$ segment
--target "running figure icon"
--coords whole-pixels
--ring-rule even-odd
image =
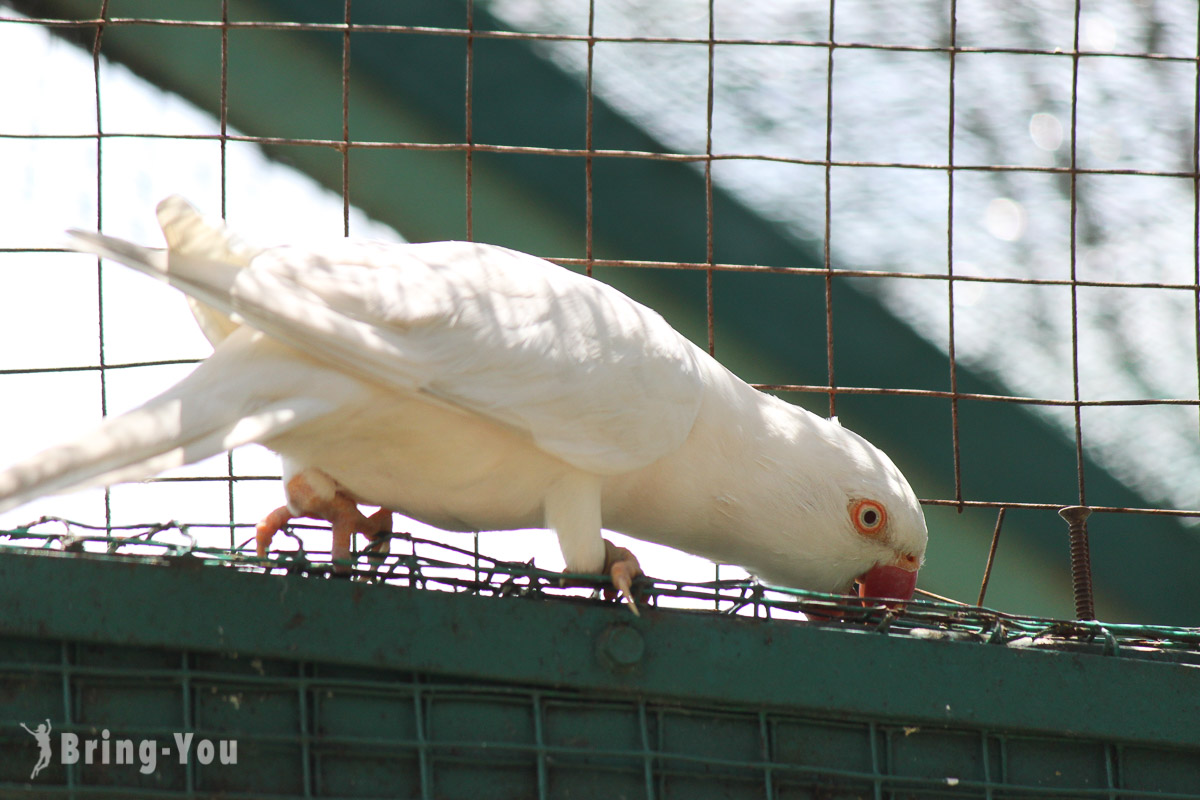
[[[40,750],[40,754],[31,774],[30,780],[34,779],[39,772],[51,762],[51,748],[50,737],[51,723],[47,717],[44,724],[38,724],[36,731],[29,728],[23,722],[19,724],[36,739]]]

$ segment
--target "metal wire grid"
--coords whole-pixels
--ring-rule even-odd
[[[1101,623],[1084,620],[1069,622],[1043,617],[1016,615],[928,595],[897,610],[846,595],[767,587],[753,580],[731,579],[694,583],[641,576],[635,584],[639,604],[662,609],[707,609],[727,615],[848,627],[882,635],[934,636],[988,645],[1061,649],[1115,656],[1158,659],[1200,665],[1200,630],[1162,625]],[[118,558],[142,561],[181,560],[244,571],[306,576],[311,579],[337,578],[329,552],[311,549],[308,533],[329,530],[318,525],[293,525],[287,532],[289,541],[272,559],[254,556],[252,534],[232,550],[199,544],[206,526],[173,522],[106,529],[57,518],[44,518],[25,528],[0,532],[0,551],[91,558]],[[588,593],[599,603],[600,592],[611,585],[607,575],[572,576],[572,587],[564,586],[561,573],[537,568],[533,562],[515,563],[493,558],[474,549],[406,533],[396,533],[389,553],[369,549],[349,562],[354,580],[384,583],[398,588],[463,593],[499,598],[580,599]]]
[[[95,134],[23,136],[96,140],[96,227],[104,228],[102,153],[105,140],[116,138],[175,138],[217,140],[221,147],[221,213],[225,212],[227,168],[226,145],[231,142],[325,148],[341,153],[344,231],[349,234],[352,197],[350,161],[354,152],[380,149],[463,153],[467,239],[474,234],[473,193],[476,153],[522,154],[580,159],[586,164],[586,257],[550,259],[591,272],[594,266],[704,271],[706,278],[707,349],[714,353],[713,274],[720,271],[804,274],[824,277],[827,384],[759,384],[770,391],[826,394],[830,415],[836,414],[838,395],[871,395],[936,398],[950,401],[955,496],[922,498],[924,505],[998,510],[993,556],[1006,509],[1060,510],[1061,504],[1007,499],[970,499],[963,496],[958,407],[963,400],[1073,409],[1078,505],[1087,505],[1082,408],[1105,406],[1200,406],[1199,397],[1112,399],[1084,399],[1079,391],[1078,288],[1157,289],[1189,293],[1195,297],[1197,350],[1200,354],[1200,211],[1195,212],[1194,280],[1190,283],[1084,280],[1076,274],[1077,179],[1082,175],[1131,175],[1190,179],[1196,210],[1200,207],[1200,124],[1192,124],[1192,170],[1100,169],[1079,166],[1076,153],[1079,63],[1084,58],[1136,59],[1194,64],[1200,93],[1199,57],[1132,52],[1088,52],[1080,49],[1081,1],[1073,9],[1074,46],[1070,51],[960,46],[957,42],[957,2],[949,1],[949,43],[945,46],[892,45],[873,42],[839,41],[834,27],[836,0],[830,0],[827,40],[724,38],[715,36],[715,0],[707,3],[708,37],[602,36],[595,33],[595,1],[589,0],[587,34],[540,33],[476,29],[473,1],[469,0],[464,28],[355,23],[350,0],[345,0],[341,22],[231,21],[228,0],[221,0],[219,21],[111,16],[108,0],[101,1],[95,18],[71,21],[43,18],[4,20],[8,24],[32,24],[54,29],[92,30],[96,101]],[[1019,285],[1069,287],[1071,295],[1073,396],[1072,400],[964,392],[959,390],[955,345],[955,286],[972,282]],[[1021,54],[1072,61],[1070,166],[1015,166],[957,163],[955,153],[955,66],[958,56],[979,53]],[[119,26],[151,26],[212,29],[220,32],[221,74],[219,134],[180,136],[150,132],[110,132],[102,129],[99,61],[106,29]],[[945,164],[833,159],[834,57],[839,50],[871,50],[946,54],[950,66],[947,92],[949,133]],[[947,296],[950,391],[839,385],[834,371],[834,277],[883,278],[945,282]],[[461,38],[466,46],[465,137],[463,142],[366,141],[353,138],[350,128],[351,37],[355,32]],[[695,45],[708,47],[708,70],[705,153],[596,149],[593,142],[593,55],[598,43]],[[825,155],[821,160],[756,153],[717,152],[713,149],[714,55],[717,46],[811,48],[827,51]],[[956,175],[966,172],[1018,172],[1063,175],[1070,180],[1071,253],[1070,276],[1065,279],[967,275],[955,272],[953,208]],[[228,130],[228,63],[230,30],[322,31],[342,34],[342,127],[339,139],[301,138],[231,134]],[[474,42],[484,38],[532,41],[571,41],[585,43],[588,55],[586,81],[587,117],[584,149],[495,144],[476,140],[472,123]],[[836,266],[830,248],[833,215],[830,203],[832,170],[845,167],[888,167],[945,173],[948,187],[946,272],[937,274]],[[732,159],[821,167],[824,171],[823,264],[820,268],[765,266],[717,262],[714,257],[713,163]],[[593,256],[593,165],[596,159],[635,159],[696,164],[703,168],[706,194],[706,260],[702,262],[599,259]],[[105,377],[110,369],[191,362],[187,360],[109,364],[105,358],[104,317],[99,313],[98,364],[67,369],[97,371],[101,380],[101,410],[107,411]],[[1200,517],[1198,508],[1096,506],[1091,511],[1157,516]],[[225,480],[229,486],[229,525],[231,546],[236,531],[232,489],[235,481],[271,479],[275,476],[234,476],[230,459],[230,477],[163,480]],[[10,374],[39,372],[32,369],[3,371]],[[38,250],[7,248],[7,253]],[[1196,379],[1200,388],[1200,355]]]
[[[516,686],[490,686],[417,673],[341,668],[325,664],[237,658],[177,650],[153,653],[111,644],[102,649],[75,642],[9,640],[0,661],[0,687],[19,688],[18,713],[61,706],[60,731],[94,738],[101,724],[117,740],[173,742],[173,730],[192,730],[196,741],[235,740],[238,765],[253,764],[254,770],[159,757],[152,775],[138,776],[134,767],[114,761],[51,767],[37,791],[47,796],[187,797],[216,791],[227,797],[365,796],[386,786],[388,795],[427,798],[475,797],[486,780],[489,797],[767,798],[902,797],[990,798],[1068,796],[1075,798],[1196,798],[1187,755],[1127,744],[1015,734],[963,726],[932,729],[871,721],[819,719],[792,713]],[[22,773],[0,776],[0,790],[23,791],[25,758],[9,765]],[[22,752],[15,724],[0,732],[6,754]],[[158,710],[150,720],[130,710],[150,704]],[[118,696],[127,712],[114,721],[112,699]],[[237,714],[243,706],[266,713]]]

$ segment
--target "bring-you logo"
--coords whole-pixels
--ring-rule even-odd
[[[30,781],[37,780],[38,773],[54,762],[63,765],[104,765],[129,766],[146,775],[154,773],[158,767],[161,759],[177,759],[178,764],[185,765],[189,763],[237,765],[237,739],[196,739],[193,732],[172,732],[168,740],[153,738],[134,739],[114,737],[106,727],[96,734],[88,736],[69,731],[59,732],[55,738],[51,720],[47,719],[30,727],[23,722],[19,725],[37,741],[38,755],[29,777]]]

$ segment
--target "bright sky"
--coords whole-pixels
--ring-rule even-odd
[[[112,263],[104,265],[99,282],[95,258],[67,253],[10,251],[61,247],[65,228],[97,228],[97,146],[95,85],[91,57],[36,26],[0,21],[0,73],[23,78],[0,83],[0,218],[0,371],[95,366],[99,361],[98,289],[102,290],[104,348],[106,364],[204,358],[210,351],[180,293]],[[219,143],[175,139],[107,138],[102,151],[103,231],[156,246],[163,242],[152,213],[158,200],[172,193],[182,194],[211,216],[219,216],[222,173]],[[299,242],[343,235],[343,200],[296,171],[268,160],[255,145],[229,142],[226,155],[227,220],[255,242]],[[0,461],[5,465],[88,431],[101,418],[101,388],[98,370],[0,375]],[[119,65],[101,62],[102,128],[108,133],[217,134],[219,122],[180,99],[147,83]],[[225,482],[123,484],[111,489],[112,521],[117,525],[178,520],[193,523],[229,523],[229,500]],[[179,380],[192,366],[170,365],[109,370],[104,395],[110,415],[133,408]],[[40,500],[0,515],[0,529],[14,528],[47,514],[96,525],[105,522],[102,489]],[[481,535],[480,551],[511,561],[535,559],[538,567],[557,570],[564,566],[554,536],[544,530]],[[679,580],[711,580],[714,574],[710,562],[656,545],[637,541],[633,546],[647,573]],[[251,524],[283,502],[282,487],[274,480],[238,482],[234,491],[234,520]],[[241,475],[279,475],[279,458],[263,448],[254,445],[234,451],[234,472]],[[401,241],[395,231],[352,209],[351,235]],[[227,461],[223,456],[168,473],[173,477],[227,475]],[[396,529],[437,538],[434,529],[397,518]],[[215,530],[201,535],[205,544],[228,546],[228,531]],[[470,535],[441,533],[457,546],[472,547]],[[746,574],[736,568],[722,567],[721,578]],[[618,544],[631,544],[624,536],[610,534]],[[312,546],[327,550],[327,536]],[[47,139],[13,138],[33,135],[54,136]]]

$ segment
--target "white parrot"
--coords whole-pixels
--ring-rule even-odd
[[[84,438],[49,449],[0,473],[0,512],[49,494],[140,479],[255,441],[283,456],[286,503],[257,526],[258,554],[265,555],[274,534],[292,517],[315,517],[332,523],[334,560],[347,560],[355,531],[375,536],[389,530],[393,510],[445,529],[472,531],[546,527],[556,532],[569,573],[608,574],[631,605],[630,584],[640,571],[633,554],[602,539],[602,527],[743,567],[768,584],[845,593],[858,581],[862,595],[900,601],[911,599],[928,540],[924,517],[907,480],[884,453],[845,427],[750,387],[669,326],[658,314],[606,285],[530,255],[467,241],[396,245],[345,238],[318,249],[253,246],[204,218],[178,196],[157,206],[168,249],[151,249],[97,233],[70,231],[73,248],[120,262],[183,290],[215,352],[180,383],[133,411],[108,419]],[[359,503],[381,508],[368,518],[359,511]]]

